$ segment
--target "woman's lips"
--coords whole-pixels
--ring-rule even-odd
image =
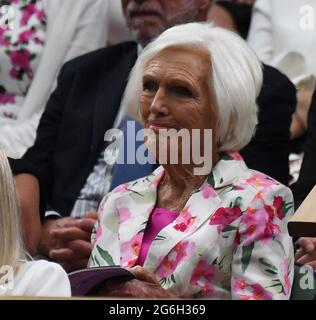
[[[148,129],[150,129],[154,131],[158,131],[163,129],[167,130],[174,129],[176,128],[169,126],[161,124],[150,124],[148,127]]]

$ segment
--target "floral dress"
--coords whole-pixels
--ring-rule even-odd
[[[37,68],[44,49],[46,30],[46,17],[43,8],[43,0],[8,0],[0,1],[0,5],[4,8],[0,14],[2,23],[0,26],[0,125],[9,121],[16,120]],[[3,23],[5,13],[10,20],[10,23]]]
[[[293,213],[293,197],[289,189],[266,175],[248,168],[238,153],[228,153],[216,164],[207,180],[199,189],[192,193],[187,203],[176,219],[160,231],[150,246],[143,267],[154,274],[164,288],[180,297],[190,298],[261,300],[266,299],[289,299],[292,285],[294,260],[293,245],[287,230],[287,224]],[[164,169],[160,167],[150,176],[119,186],[106,196],[100,205],[98,222],[92,234],[93,249],[89,263],[90,267],[117,265],[129,268],[137,264],[151,212],[155,208],[158,187],[164,175]]]

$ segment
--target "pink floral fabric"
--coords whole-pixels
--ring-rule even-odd
[[[293,212],[293,198],[290,190],[271,178],[261,173],[248,169],[239,153],[226,153],[213,169],[210,175],[201,188],[192,194],[184,208],[174,220],[160,231],[149,248],[143,267],[155,274],[162,286],[180,297],[193,298],[259,300],[270,299],[286,299],[290,297],[293,277],[294,261],[292,240],[288,234],[287,223]],[[156,203],[157,189],[164,174],[164,170],[161,166],[150,176],[117,188],[105,197],[100,206],[99,218],[92,236],[94,246],[88,266],[119,265],[126,267],[132,267],[137,263],[144,234],[151,213]]]
[[[1,4],[8,6],[13,14],[13,20],[11,24],[0,26],[0,117],[7,118],[16,119],[32,81],[44,48],[46,23],[45,22],[46,17],[42,5],[42,0],[6,0]]]

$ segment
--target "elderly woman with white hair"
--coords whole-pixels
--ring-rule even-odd
[[[257,123],[256,98],[262,85],[262,70],[258,59],[239,36],[209,24],[191,23],[169,29],[148,45],[140,55],[130,77],[124,100],[129,107],[139,108],[143,125],[151,132],[145,139],[161,166],[149,176],[118,187],[105,197],[99,208],[99,218],[92,236],[93,248],[89,263],[90,267],[118,265],[128,268],[137,276],[134,280],[104,282],[98,294],[115,297],[169,298],[260,299],[289,299],[293,275],[293,254],[292,241],[287,231],[287,222],[293,211],[293,198],[289,189],[266,175],[248,168],[238,152],[250,141]],[[179,146],[178,155],[189,150],[187,161],[171,162],[173,136],[166,137],[166,132],[172,129],[176,132],[186,130],[192,139]],[[194,161],[195,154],[201,150],[204,161],[213,164],[202,168],[201,162]],[[200,139],[193,139],[194,132],[198,129]],[[208,138],[208,130],[212,130],[212,143]]]

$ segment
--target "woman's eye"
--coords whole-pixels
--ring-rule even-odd
[[[158,85],[152,81],[147,81],[143,83],[143,90],[149,92],[153,92],[157,91],[158,87]]]
[[[179,96],[188,98],[192,98],[193,96],[192,92],[187,88],[183,86],[175,86],[171,88],[171,91],[175,94]]]

